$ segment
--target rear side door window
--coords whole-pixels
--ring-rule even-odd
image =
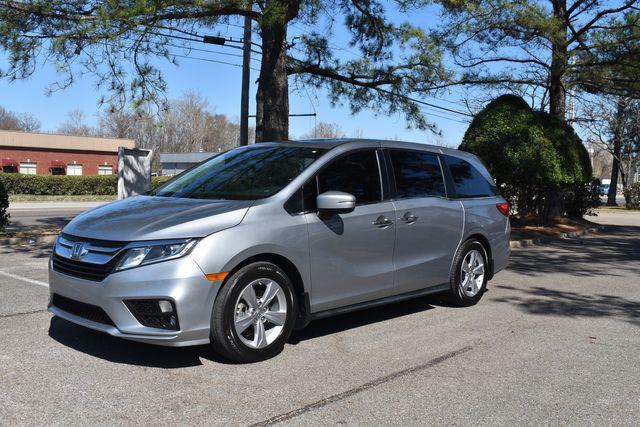
[[[457,198],[491,197],[498,194],[494,184],[488,181],[475,167],[465,160],[451,156],[445,156],[447,165],[452,177]]]
[[[332,163],[318,175],[317,180],[319,194],[329,191],[340,191],[352,194],[356,197],[356,205],[371,203],[382,201],[382,195],[381,180],[377,156],[375,150],[363,150],[348,154],[339,158]]]
[[[396,187],[396,198],[400,199],[405,198],[432,197],[445,197],[445,186],[441,168],[437,155],[425,152],[404,150],[390,150],[389,153],[393,169]]]

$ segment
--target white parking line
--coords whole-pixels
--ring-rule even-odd
[[[36,280],[6,272],[0,270],[0,275],[19,280],[33,284],[45,287],[49,287],[48,283]]]

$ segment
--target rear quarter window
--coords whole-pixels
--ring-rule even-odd
[[[482,174],[470,163],[465,160],[452,156],[446,155],[445,159],[453,180],[456,197],[461,198],[490,197],[498,195],[497,189],[494,183],[490,181]]]
[[[393,169],[396,186],[396,198],[428,197],[436,196],[445,197],[445,186],[440,166],[437,155],[431,153],[415,151],[395,150],[390,150],[389,153]]]

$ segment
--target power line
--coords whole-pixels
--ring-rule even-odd
[[[161,37],[171,38],[180,40],[193,42],[204,43],[204,35],[200,40],[192,37],[186,37],[177,35],[151,31],[146,31],[145,33]],[[237,46],[225,44],[221,44],[221,46],[240,50],[244,50],[241,46]],[[237,43],[242,43],[242,40],[234,40],[231,38],[223,38],[227,41]],[[251,53],[262,54],[260,51],[252,50],[251,49]],[[261,47],[259,44],[253,43],[251,44],[255,46]],[[137,30],[140,32],[144,32],[145,31]]]
[[[427,112],[429,113],[425,113],[425,115],[430,116],[441,118],[447,120],[456,122],[464,124],[468,124],[470,122],[462,120],[461,120],[457,118],[454,118],[441,115],[431,112]]]
[[[409,100],[410,101],[423,105],[452,113],[458,114],[469,117],[473,117],[472,114],[444,107],[414,98],[408,96],[395,93],[385,89],[379,88],[375,88],[375,90],[394,96]]]
[[[158,55],[165,55],[181,58],[195,60],[232,66],[237,67],[242,67],[242,65],[240,64],[207,58],[194,57],[192,56],[177,54],[171,51],[167,50],[166,52],[152,51],[151,50],[148,52]],[[112,47],[133,49],[133,47],[129,46],[121,46],[110,43],[104,43]],[[259,71],[259,69],[251,68],[252,70]],[[211,53],[218,53],[214,52],[208,51]]]
[[[233,63],[217,60],[206,58],[195,57],[183,55],[176,54],[172,52],[168,52],[168,55],[180,58],[203,61],[208,62],[222,64],[229,65],[237,67],[242,68],[242,65],[240,64]],[[251,68],[251,70],[257,71],[261,71],[258,69],[253,67],[249,67]]]
[[[167,46],[195,51],[208,53],[227,56],[242,58],[244,56],[241,54],[239,54],[224,52],[215,51],[188,46],[183,46],[175,44],[170,43],[166,43]],[[256,58],[251,58],[251,60],[258,61],[260,60]]]

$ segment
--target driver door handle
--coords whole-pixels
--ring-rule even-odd
[[[378,228],[386,228],[392,225],[393,225],[394,222],[383,215],[381,215],[371,224]]]
[[[418,217],[410,212],[411,211],[408,211],[399,219],[408,224],[411,224],[417,221],[418,219]]]

